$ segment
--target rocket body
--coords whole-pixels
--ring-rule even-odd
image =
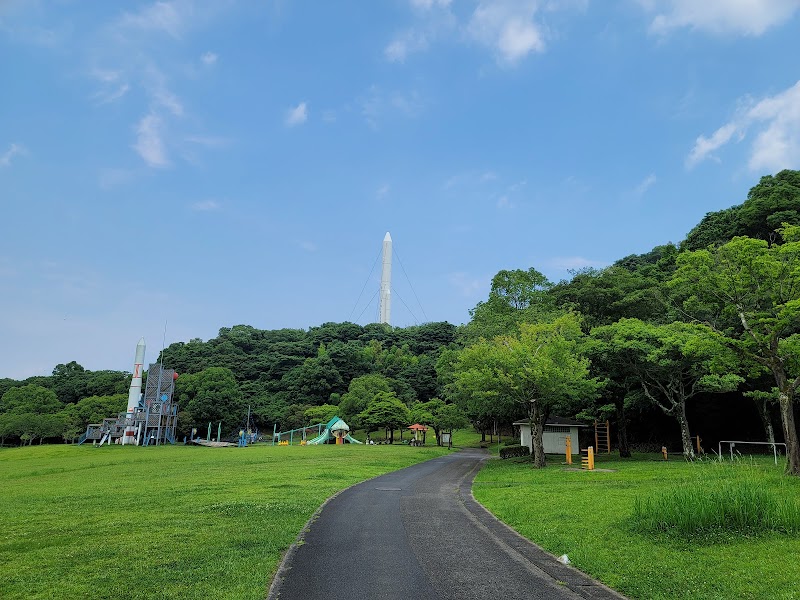
[[[392,255],[392,240],[389,232],[387,232],[383,240],[382,269],[380,291],[380,324],[390,324],[391,302],[391,277]]]
[[[136,348],[133,371],[126,414],[126,419],[131,420],[139,403],[141,394],[143,366],[146,346],[143,336],[137,344]],[[135,430],[133,424],[131,423],[126,425],[125,431],[122,440],[122,444],[135,444]]]

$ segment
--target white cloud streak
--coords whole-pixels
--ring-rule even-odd
[[[657,182],[657,177],[655,174],[651,173],[640,182],[636,187],[634,191],[636,196],[641,197]]]
[[[800,80],[795,85],[773,96],[767,97],[755,103],[752,100],[744,104],[732,120],[720,127],[708,137],[699,135],[686,160],[686,166],[690,169],[707,159],[719,161],[719,157],[715,153],[732,140],[741,142],[751,135],[753,140],[749,151],[748,166],[752,171],[776,171],[787,168],[797,168],[800,164]]]
[[[292,127],[300,125],[306,122],[308,118],[308,111],[306,102],[302,102],[295,107],[288,110],[286,114],[285,123],[287,127]]]
[[[170,165],[163,139],[163,121],[158,115],[151,113],[141,119],[136,127],[136,132],[137,138],[133,148],[149,166],[157,168],[164,168]]]
[[[191,205],[191,209],[195,211],[202,212],[206,212],[215,211],[220,209],[219,203],[213,200],[205,200],[196,202]]]
[[[218,60],[218,55],[212,52],[205,52],[201,57],[201,61],[207,66],[212,66],[216,64]]]
[[[650,25],[650,32],[657,34],[666,34],[676,29],[687,28],[714,34],[734,34],[750,36],[760,36],[769,29],[780,25],[788,21],[800,7],[800,0],[656,0],[639,3],[657,12]]]
[[[9,167],[11,164],[12,158],[18,155],[24,154],[25,151],[23,147],[15,143],[11,143],[8,150],[0,156],[0,166],[5,167]]]

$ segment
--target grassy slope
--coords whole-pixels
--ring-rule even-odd
[[[246,449],[170,446],[158,448],[69,446],[44,446],[0,451],[0,512],[2,524],[0,539],[0,598],[202,598],[263,598],[280,558],[307,520],[326,498],[350,484],[445,453],[444,449],[376,446],[330,446],[286,447],[255,446]]]
[[[665,537],[655,538],[632,533],[629,520],[635,496],[666,494],[675,485],[713,486],[745,469],[779,493],[800,499],[800,480],[781,476],[781,467],[774,467],[770,459],[753,466],[725,467],[712,463],[690,465],[678,460],[665,463],[653,457],[642,457],[635,462],[601,457],[596,467],[615,469],[613,473],[564,471],[558,463],[538,471],[521,462],[492,461],[479,473],[473,490],[476,498],[500,518],[522,534],[556,555],[567,554],[574,565],[634,599],[702,600],[719,599],[800,599],[799,538],[775,534],[746,539],[734,536],[722,536],[712,541],[692,543]]]

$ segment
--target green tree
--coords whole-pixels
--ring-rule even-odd
[[[471,312],[471,322],[459,332],[463,340],[467,343],[475,341],[481,337],[488,339],[497,336],[514,332],[520,323],[541,321],[550,317],[555,308],[552,296],[547,293],[552,286],[545,276],[534,268],[526,270],[501,270],[492,279],[488,301],[480,302]]]
[[[190,415],[193,423],[200,429],[207,423],[223,422],[228,429],[239,427],[244,421],[246,417],[246,407],[243,402],[242,396],[235,378],[230,369],[219,367],[210,367],[196,374],[180,376],[176,384],[176,392],[182,404]]]
[[[538,468],[546,466],[542,437],[545,423],[551,411],[573,412],[580,404],[595,396],[601,384],[589,376],[589,361],[580,353],[584,337],[577,315],[567,313],[548,323],[521,324],[517,335],[499,336],[490,341],[483,340],[464,349],[459,355],[455,371],[455,385],[465,393],[490,399],[493,403],[512,404],[527,412],[532,436],[534,466]]]
[[[394,429],[408,425],[409,421],[409,410],[403,402],[398,398],[394,392],[378,392],[374,398],[369,402],[366,409],[358,415],[358,422],[369,432],[383,428],[389,432],[389,442],[393,443]]]
[[[305,423],[310,424],[327,423],[335,416],[337,416],[339,408],[335,405],[323,404],[323,405],[311,407],[305,410],[304,415]]]
[[[346,393],[342,395],[339,405],[339,415],[347,421],[352,419],[357,415],[366,409],[370,401],[374,399],[377,394],[381,392],[391,392],[392,388],[390,380],[379,374],[369,374],[352,380]]]
[[[758,184],[749,191],[747,199],[737,212],[738,234],[761,239],[767,241],[768,246],[781,239],[779,228],[785,223],[792,225],[800,225],[800,171],[784,170],[774,175],[768,175],[761,178]]]
[[[5,392],[0,400],[0,406],[3,412],[12,412],[18,414],[27,413],[39,415],[40,414],[54,414],[63,408],[63,404],[59,400],[55,392],[47,388],[37,385],[30,384],[12,388]]]
[[[775,380],[784,438],[787,445],[787,473],[800,477],[800,448],[794,416],[794,402],[800,382],[800,266],[800,227],[790,226],[779,231],[786,241],[781,245],[771,245],[766,240],[738,237],[721,247],[684,253],[678,259],[678,269],[671,283],[686,312],[723,334],[729,345],[745,357],[769,370]]]
[[[623,370],[637,379],[645,396],[666,414],[675,418],[679,424],[684,456],[693,460],[694,454],[686,411],[686,402],[701,392],[723,392],[735,390],[744,379],[734,372],[739,368],[736,356],[725,346],[721,336],[702,324],[677,322],[663,325],[649,324],[637,319],[623,319],[614,324],[594,329],[592,338],[603,342],[602,351],[608,355],[603,360],[616,363],[618,371]]]

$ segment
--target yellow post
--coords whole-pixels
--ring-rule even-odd
[[[588,462],[589,464],[588,469],[593,471],[595,467],[594,462],[594,447],[590,446],[588,449]]]
[[[565,437],[566,453],[566,464],[571,465],[572,463],[572,454],[571,439],[570,435]]]
[[[697,451],[697,455],[702,454],[701,441],[701,439],[699,435],[697,436],[696,437],[697,441],[696,445]]]
[[[662,446],[662,454],[665,461],[668,460],[667,450],[666,446]]]

